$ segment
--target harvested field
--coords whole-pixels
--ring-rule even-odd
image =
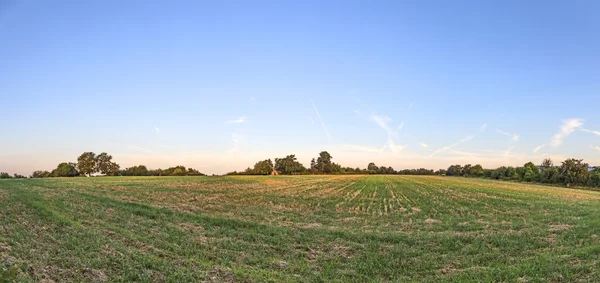
[[[528,281],[536,282],[561,281],[600,281],[600,193],[562,188],[474,179],[430,176],[283,176],[241,177],[121,177],[7,180],[0,180],[0,278],[19,281],[88,281],[92,282],[135,281],[208,281],[215,282],[246,281],[253,282],[276,281]]]

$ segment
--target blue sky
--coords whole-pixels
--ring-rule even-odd
[[[0,5],[0,118],[4,125],[0,137],[0,171],[28,174],[37,169],[51,170],[58,162],[75,160],[82,151],[108,152],[124,167],[143,163],[153,168],[179,165],[191,166],[210,174],[244,169],[260,159],[280,157],[294,152],[305,165],[322,150],[328,150],[341,165],[365,167],[371,161],[398,169],[419,167],[444,168],[452,164],[480,163],[486,167],[521,164],[551,156],[557,162],[568,157],[583,158],[591,164],[600,164],[600,117],[597,111],[600,99],[600,1],[114,1],[3,1]]]

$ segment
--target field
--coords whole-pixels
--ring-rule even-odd
[[[0,277],[21,281],[112,281],[180,281],[248,281],[253,282],[276,281],[516,281],[525,282],[570,281],[600,281],[600,193],[588,191],[476,179],[423,176],[275,176],[267,177],[124,177],[6,180],[0,181]]]

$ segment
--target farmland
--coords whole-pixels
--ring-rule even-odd
[[[0,257],[3,277],[19,281],[213,281],[217,282],[230,281],[490,281],[600,281],[600,193],[596,192],[489,180],[432,176],[382,176],[129,177],[20,179],[0,181]]]

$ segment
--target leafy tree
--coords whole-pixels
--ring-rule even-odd
[[[32,173],[31,178],[46,178],[50,177],[50,172],[46,171],[37,170]]]
[[[79,175],[79,173],[73,164],[74,163],[63,162],[58,165],[56,169],[55,169],[49,174],[53,177],[74,177]]]
[[[266,160],[260,161],[255,164],[253,169],[252,170],[253,174],[260,175],[269,175],[274,170],[274,166],[272,160],[271,162],[271,158]]]
[[[522,168],[526,168],[526,170],[523,177],[523,180],[527,182],[531,182],[535,180],[536,176],[536,175],[532,169],[530,168],[532,167],[524,167]]]
[[[470,172],[469,174],[470,176],[481,177],[484,175],[484,171],[483,167],[479,164],[476,164],[476,165],[470,168]]]
[[[584,163],[582,159],[576,159],[572,158],[564,161],[559,169],[559,174],[562,181],[569,186],[572,184],[577,184],[582,185],[587,183],[587,179],[589,175],[588,169],[589,165],[586,163]]]
[[[172,173],[173,176],[182,176],[186,175],[186,172],[180,168],[175,168]]]
[[[101,174],[108,175],[114,175],[119,171],[120,167],[117,163],[113,162],[112,161],[112,156],[107,154],[108,153],[103,152],[96,157],[96,172],[100,172]]]
[[[462,176],[463,174],[463,169],[461,165],[451,165],[447,170],[446,174],[449,176]]]
[[[332,164],[332,160],[331,162],[332,156],[326,151],[322,151],[317,159],[316,163],[316,167],[320,172],[325,173],[332,173],[333,171]]]
[[[11,179],[12,177],[11,175],[5,172],[0,172],[0,179]]]
[[[275,161],[274,169],[278,171],[281,174],[287,174],[298,173],[305,170],[304,166],[300,163],[296,159],[295,155],[289,155],[283,158],[276,158]]]
[[[84,153],[80,155],[77,159],[77,167],[82,174],[87,174],[89,177],[92,174],[97,172],[96,157],[95,153],[91,152],[84,152]]]

